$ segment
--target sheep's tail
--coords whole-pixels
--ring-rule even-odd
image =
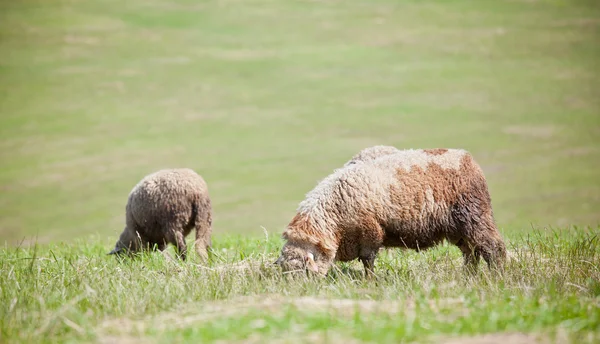
[[[196,230],[195,248],[198,255],[203,262],[208,262],[212,255],[212,242],[211,238],[212,230],[212,206],[209,198],[200,199],[192,203],[192,215],[195,222],[194,226]]]

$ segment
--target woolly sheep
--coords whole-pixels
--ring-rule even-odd
[[[126,225],[114,249],[108,254],[129,253],[151,248],[155,245],[161,252],[170,243],[176,246],[179,255],[182,260],[186,259],[187,246],[184,240],[194,227],[196,231],[195,249],[200,258],[205,262],[208,257],[208,250],[211,246],[212,218],[212,208],[207,186],[203,178],[189,168],[160,170],[143,178],[132,190],[129,195],[126,207]]]
[[[366,275],[372,276],[376,256],[380,247],[402,247],[420,251],[434,246],[445,240],[459,247],[463,254],[465,266],[472,268],[477,266],[481,255],[491,267],[500,267],[506,256],[505,245],[496,227],[486,180],[480,167],[467,151],[456,149],[431,149],[427,150],[402,150],[364,163],[352,164],[337,170],[319,183],[300,204],[296,214],[282,235],[286,242],[276,263],[280,265],[283,271],[308,270],[323,275],[327,273],[334,261],[349,261],[357,258],[363,263]]]
[[[376,159],[380,157],[392,154],[399,152],[399,151],[396,147],[383,145],[378,145],[369,147],[362,150],[352,157],[349,161],[345,163],[344,167],[361,162],[371,161]]]

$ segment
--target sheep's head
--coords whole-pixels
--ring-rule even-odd
[[[125,228],[121,234],[118,240],[115,245],[115,248],[108,255],[114,255],[129,254],[138,251],[139,245],[139,238],[131,231]]]
[[[280,256],[275,263],[281,267],[284,273],[308,272],[310,273],[322,277],[326,275],[329,269],[330,263],[326,256],[310,245],[295,244],[289,242],[284,245]]]

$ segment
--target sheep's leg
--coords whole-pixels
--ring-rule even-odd
[[[498,232],[494,231],[489,233],[481,242],[479,249],[481,255],[487,263],[489,269],[495,271],[502,271],[506,258],[506,247]]]
[[[495,224],[491,207],[491,202],[484,179],[473,179],[473,192],[461,196],[459,200],[452,208],[452,217],[464,241],[468,246],[461,247],[466,262],[470,265],[476,265],[481,255],[491,269],[500,265],[506,256],[506,249],[504,244]]]
[[[362,218],[362,231],[361,236],[362,246],[359,253],[359,260],[363,263],[365,270],[365,276],[370,279],[374,277],[374,262],[380,247],[383,245],[384,232],[380,224],[373,218]]]
[[[465,240],[461,239],[456,245],[457,245],[463,254],[464,260],[464,266],[467,271],[471,274],[475,272],[479,263],[480,259],[480,253]]]
[[[377,255],[377,250],[372,250],[374,251],[371,251],[367,254],[358,258],[363,263],[365,271],[365,276],[370,279],[374,277],[374,262]]]
[[[465,240],[466,244],[461,249],[465,257],[465,264],[470,263],[475,267],[479,261],[479,257],[483,257],[487,264],[490,270],[502,270],[503,265],[506,258],[506,247],[492,219],[488,217],[476,225],[470,233],[470,237]]]
[[[176,231],[174,234],[175,239],[175,243],[178,255],[182,261],[186,261],[187,251],[187,247],[183,233],[180,231]]]

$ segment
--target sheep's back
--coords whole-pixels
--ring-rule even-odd
[[[390,176],[389,191],[392,202],[398,206],[406,205],[413,209],[418,209],[422,213],[432,212],[436,206],[443,208],[455,204],[461,200],[461,196],[473,192],[487,192],[487,186],[481,169],[468,152],[456,149],[437,149],[435,150],[418,150],[404,151],[375,160],[372,167],[375,170],[382,170]],[[409,217],[415,217],[415,213]]]
[[[412,152],[409,158],[391,157],[389,161],[380,161],[380,166],[395,176],[395,182],[390,185],[390,207],[386,208],[387,212],[381,214],[380,220],[386,231],[404,239],[403,245],[414,248],[419,245],[423,248],[434,245],[445,237],[460,237],[460,228],[454,216],[459,211],[478,219],[486,213],[491,213],[491,201],[483,172],[469,153],[463,150],[440,150],[425,150]]]
[[[399,152],[399,150],[392,146],[378,145],[376,146],[369,147],[362,150],[353,156],[344,166],[349,166],[358,163],[367,161],[371,161],[381,157]]]

